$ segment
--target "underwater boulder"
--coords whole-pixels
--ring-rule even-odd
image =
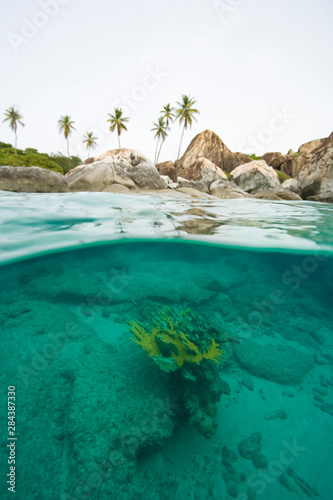
[[[262,378],[284,385],[295,385],[299,384],[304,376],[314,365],[314,361],[312,355],[304,351],[300,351],[292,347],[281,345],[266,345],[250,340],[245,340],[238,344],[234,344],[234,352],[237,360],[243,368],[253,375]]]
[[[178,407],[170,397],[173,393],[164,374],[133,346],[124,345],[117,348],[99,339],[91,328],[79,322],[73,314],[62,306],[56,306],[40,300],[7,305],[0,309],[0,318],[4,334],[0,361],[7,371],[0,373],[2,385],[8,384],[8,373],[12,374],[19,400],[19,425],[17,429],[20,457],[17,469],[20,480],[20,498],[31,500],[38,498],[112,498],[113,493],[126,489],[127,498],[136,498],[129,480],[136,471],[136,461],[138,456],[160,448],[173,433]],[[37,463],[36,468],[23,465]]]

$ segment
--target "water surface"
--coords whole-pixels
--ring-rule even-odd
[[[16,387],[16,499],[48,499],[217,499],[259,500],[332,498],[331,460],[333,448],[333,388],[332,291],[333,285],[332,206],[294,201],[283,203],[248,200],[180,200],[91,193],[55,195],[16,195],[4,192],[0,197],[1,234],[0,321],[2,326],[1,343],[2,421],[6,421],[7,386]],[[133,340],[129,322],[137,322],[150,332],[156,322],[161,326],[161,310],[172,319],[186,313],[195,320],[182,325],[203,353],[203,338],[215,339],[224,355],[218,363],[204,358],[198,365],[184,364],[181,369],[167,372]],[[1,466],[1,498],[13,498],[5,485],[8,469],[7,429],[2,431]],[[172,353],[159,343],[160,351],[172,363]]]

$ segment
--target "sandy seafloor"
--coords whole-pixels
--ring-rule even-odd
[[[333,453],[333,379],[332,294],[333,261],[329,254],[274,252],[207,246],[196,243],[151,242],[126,243],[56,254],[1,267],[0,316],[2,328],[1,345],[1,388],[15,384],[17,395],[17,499],[145,499],[149,500],[184,499],[292,500],[314,498],[333,499],[332,459]],[[156,309],[175,306],[185,309],[189,307],[211,322],[232,341],[224,343],[225,360],[216,366],[216,375],[230,386],[230,395],[223,394],[218,406],[216,435],[207,440],[179,411],[179,402],[174,397],[178,389],[170,379],[131,338],[127,321],[149,317]],[[257,441],[257,460],[242,457],[240,444],[254,433]],[[7,472],[6,447],[1,447],[1,482]],[[1,413],[6,405],[6,394],[2,392]],[[2,431],[2,445],[8,436]],[[0,498],[13,498],[9,492]]]

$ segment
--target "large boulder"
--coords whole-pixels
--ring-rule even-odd
[[[291,155],[287,155],[286,160],[281,166],[280,170],[284,173],[293,178],[298,179],[300,171],[307,165],[311,162],[311,154],[297,154]]]
[[[327,200],[332,199],[333,193],[333,133],[327,138],[314,140],[304,144],[299,148],[298,153],[291,155],[287,155],[286,160],[281,166],[281,171],[298,180],[302,197],[306,199],[317,197],[316,200]]]
[[[288,158],[288,155],[282,155],[281,153],[277,152],[270,152],[272,153],[267,153],[263,155],[260,159],[264,161],[270,166],[271,166],[276,169],[280,170],[282,165],[285,163]]]
[[[333,133],[326,139],[320,141],[320,146],[312,151],[310,160],[300,171],[298,175],[299,184],[302,191],[302,195],[305,199],[309,197],[318,196],[322,198],[328,197],[332,197],[333,189]]]
[[[41,499],[79,499],[116,498],[120,500],[127,498],[143,498],[134,485],[137,476],[136,465],[139,456],[161,449],[166,440],[171,438],[180,406],[172,400],[174,393],[171,382],[141,349],[137,348],[126,333],[117,342],[117,348],[110,343],[111,336],[104,342],[88,325],[84,315],[78,319],[77,312],[70,312],[66,307],[66,298],[56,305],[42,300],[19,302],[0,306],[0,319],[3,333],[0,357],[1,366],[0,379],[3,388],[10,374],[15,374],[15,387],[21,398],[20,411],[20,460],[16,470],[21,482],[18,498],[26,500]],[[24,463],[41,460],[37,467],[25,467]],[[97,409],[104,414],[102,419],[96,418]],[[14,349],[15,355],[8,355],[10,349]],[[143,388],[142,396],[138,391],[138,386]]]
[[[67,181],[63,175],[57,172],[56,172],[35,166],[30,167],[14,166],[0,166],[0,190],[12,191],[16,192],[35,193],[62,192],[68,192],[69,189]]]
[[[234,182],[242,189],[247,192],[252,194],[267,190],[268,189],[276,189],[281,187],[281,185],[277,174],[272,167],[268,166],[264,160],[256,160],[244,165],[240,165],[231,172],[231,176]]]
[[[137,151],[129,149],[118,149],[109,151],[98,157],[90,164],[78,166],[70,171],[66,176],[69,187],[73,191],[109,191],[110,185],[117,184],[122,185],[130,189],[163,189],[165,186],[157,170],[149,159]]]
[[[203,182],[199,180],[198,181],[190,180],[180,177],[178,177],[177,184],[178,188],[187,188],[194,189],[201,192],[205,193],[209,193],[209,189],[207,185]]]
[[[282,184],[282,187],[299,195],[301,195],[301,189],[300,189],[298,180],[290,178],[290,179],[285,180]]]
[[[213,182],[219,180],[227,180],[226,174],[216,165],[206,158],[200,158],[184,171],[184,177],[189,180],[202,182],[208,186]]]
[[[230,151],[217,134],[209,130],[206,130],[194,137],[186,151],[179,161],[178,159],[175,163],[178,175],[184,178],[187,178],[186,172],[191,167],[193,167],[200,158],[204,158],[208,160],[213,164],[223,170],[229,172],[239,165],[245,163],[252,161],[248,156],[241,153],[234,153]]]
[[[314,361],[311,354],[283,344],[268,345],[264,345],[252,340],[245,340],[241,343],[234,346],[234,350],[235,356],[239,364],[252,375],[285,385],[296,385],[300,384],[304,376],[314,366]]]
[[[156,167],[161,176],[168,176],[175,184],[177,181],[177,170],[176,170],[174,162],[170,161],[168,161],[157,164]]]
[[[229,181],[217,180],[210,185],[210,193],[214,196],[221,199],[228,199],[245,198],[250,196],[234,183]]]
[[[301,145],[298,151],[299,154],[310,154],[316,149],[322,146],[324,143],[326,139],[325,138],[323,139],[319,139],[310,141]]]
[[[333,192],[329,193],[323,194],[321,194],[307,197],[307,201],[314,201],[321,202],[332,203],[333,205]]]
[[[303,199],[296,193],[287,189],[281,187],[279,188],[271,189],[263,191],[258,192],[253,196],[258,199],[273,200],[291,200],[298,201]]]

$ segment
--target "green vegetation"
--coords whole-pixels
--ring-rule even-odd
[[[121,148],[120,141],[120,136],[123,130],[127,131],[127,129],[124,123],[129,121],[129,118],[125,117],[122,116],[123,110],[122,112],[122,108],[115,108],[114,113],[114,115],[108,113],[109,119],[108,117],[107,122],[110,122],[110,131],[113,132],[117,129],[118,135],[118,141],[119,149]]]
[[[68,164],[68,168],[70,171],[71,167],[71,160],[69,152],[69,138],[73,131],[73,130],[77,130],[74,127],[74,121],[72,121],[70,116],[66,115],[65,116],[61,116],[58,122],[59,133],[63,132],[64,136],[67,141]]]
[[[17,150],[17,132],[18,124],[25,126],[22,120],[23,117],[19,111],[12,106],[5,110],[3,122],[8,121],[10,128],[15,132],[15,140],[14,155],[19,151],[20,158],[15,159],[11,157],[10,144],[2,154],[1,161],[13,166],[32,166],[34,165],[65,173],[82,162],[77,156],[70,156],[69,145],[69,139],[75,129],[74,122],[69,115],[64,115],[59,118],[58,123],[59,134],[62,134],[67,142],[67,150],[68,166],[65,165],[63,155],[59,153],[50,156],[40,153],[35,148],[26,148],[26,150]],[[163,106],[160,117],[157,122],[153,122],[154,128],[151,130],[156,132],[154,137],[157,141],[155,155],[155,166],[158,161],[164,141],[168,135],[169,124],[177,119],[183,128],[181,135],[177,160],[179,158],[184,134],[188,127],[192,128],[193,120],[197,121],[195,115],[200,112],[193,107],[196,101],[188,95],[182,94],[182,102],[177,102],[178,110],[169,103]],[[131,120],[127,117],[123,116],[123,112],[122,108],[114,107],[114,114],[108,113],[109,130],[112,132],[117,132],[119,149],[121,148],[120,139],[121,133],[127,130],[126,123]],[[97,144],[97,137],[94,137],[93,132],[86,132],[83,136],[82,143],[86,145],[89,159],[90,151],[95,149]]]
[[[188,126],[192,127],[193,119],[197,122],[195,114],[200,114],[198,110],[192,107],[196,102],[194,99],[186,95],[182,95],[182,102],[176,102],[179,107],[176,111],[176,119],[179,119],[180,126],[183,122],[183,130],[181,136],[178,154],[177,160],[180,156],[181,147],[184,133]]]
[[[30,166],[36,166],[64,174],[68,171],[68,159],[60,153],[49,155],[45,153],[38,153],[38,150],[34,148],[27,148],[24,150],[17,149],[15,154],[15,149],[11,144],[0,142],[0,165],[19,166],[29,167]],[[73,156],[71,159],[74,167],[82,163],[81,158]]]
[[[56,153],[52,153],[49,155],[52,161],[56,163],[56,164],[60,166],[64,174],[66,174],[70,170],[68,162],[68,158],[61,153],[62,152],[58,152]],[[83,162],[80,157],[73,155],[71,157],[70,155],[70,160],[71,168],[74,168],[79,165],[82,165]]]
[[[172,107],[170,103],[167,103],[160,112],[163,119],[166,119],[166,126],[169,127],[169,120],[172,122],[175,117],[175,114],[172,112],[176,109]]]
[[[297,157],[301,154],[298,152],[297,152],[293,154],[293,157]]]
[[[86,144],[88,154],[88,158],[89,158],[91,149],[93,150],[96,148],[97,144],[97,137],[95,137],[93,136],[93,132],[86,132],[83,137],[83,144]]]
[[[279,170],[275,169],[274,169],[278,176],[281,184],[286,180],[291,178],[291,177],[284,173]]]
[[[231,174],[225,170],[223,170],[223,172],[227,177],[230,182],[232,179]]]
[[[12,130],[14,131],[15,135],[15,154],[17,154],[17,125],[20,124],[23,128],[25,125],[22,121],[23,116],[22,116],[18,110],[13,107],[9,107],[11,108],[6,109],[4,115],[6,116],[3,120],[3,122],[9,121],[9,125]]]
[[[145,324],[141,324],[136,321],[129,321],[130,330],[134,336],[131,340],[140,346],[153,360],[163,371],[172,372],[183,367],[190,369],[201,363],[204,359],[220,364],[220,359],[224,357],[224,353],[214,338],[205,330],[203,338],[199,338],[198,333],[199,323],[205,325],[205,321],[203,317],[196,315],[188,308],[182,312],[175,308],[166,307],[163,309],[157,309],[154,315],[154,324],[148,329]],[[193,333],[193,323],[198,318],[198,323],[196,328]]]
[[[230,394],[230,387],[220,379],[218,372],[221,368],[226,357],[224,350],[221,346],[226,342],[239,340],[227,338],[221,330],[219,323],[213,324],[210,319],[204,317],[182,304],[174,306],[168,306],[139,312],[139,320],[134,319],[128,322],[130,331],[132,334],[131,341],[141,348],[145,353],[165,374],[169,381],[169,387],[174,389],[174,396],[183,412],[183,417],[187,418],[190,425],[194,426],[205,438],[209,439],[216,433],[217,425],[217,404],[220,400],[222,394]]]
[[[248,155],[249,157],[250,158],[254,161],[259,160],[263,157],[261,156],[257,156],[254,154],[250,155]]]
[[[157,139],[154,162],[155,167],[157,163],[159,158],[162,146],[165,140],[168,135],[168,130],[170,130],[170,127],[165,123],[164,122],[164,117],[160,116],[157,123],[153,121],[154,128],[151,129],[151,131],[156,131],[154,138],[155,139]],[[158,150],[159,143],[160,141],[160,146]]]

